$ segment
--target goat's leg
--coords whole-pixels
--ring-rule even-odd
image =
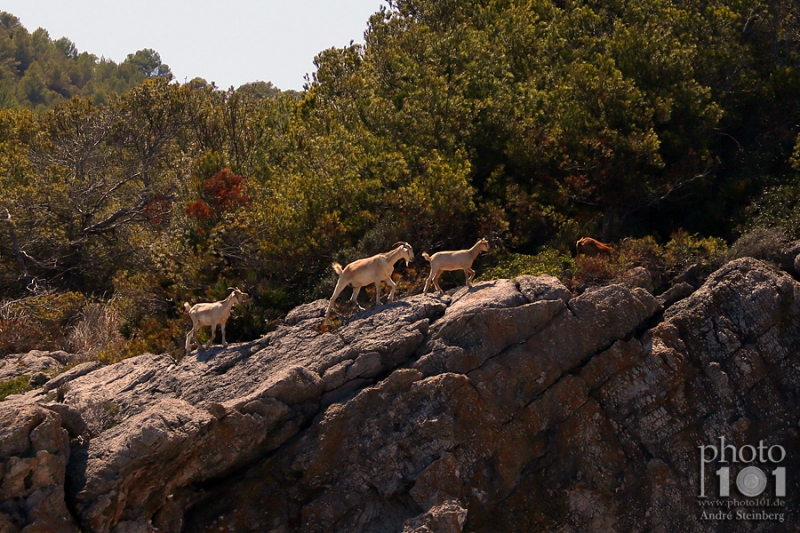
[[[440,269],[439,271],[437,271],[433,278],[433,282],[434,286],[437,290],[440,295],[444,292],[443,291],[439,285],[438,283],[438,279],[440,276],[442,272]]]
[[[378,306],[381,304],[380,295],[381,289],[380,280],[375,282],[376,292],[376,301],[375,305]]]
[[[342,283],[342,278],[340,277],[335,288],[333,295],[330,301],[325,314],[326,319],[330,314],[336,299],[345,287],[347,285]]]
[[[195,333],[194,326],[187,335],[186,338],[185,346],[185,350],[187,354],[191,351],[191,344]]]
[[[430,286],[434,276],[434,272],[432,269],[431,272],[426,280],[425,286],[424,287],[423,294],[426,294]]]
[[[396,288],[396,284],[390,277],[385,280],[384,280],[391,288],[389,296],[387,302],[390,302],[394,300],[394,296]]]
[[[350,301],[354,303],[358,308],[359,309],[363,311],[365,307],[363,307],[358,303],[357,298],[361,288],[361,286],[355,287],[354,285],[353,289],[353,293],[351,297]]]
[[[228,345],[226,340],[225,331],[225,322],[223,322],[220,327],[221,327],[222,337],[222,343],[224,348],[227,348]]]
[[[471,288],[471,282],[475,275],[475,271],[468,267],[464,269],[464,271],[466,279],[466,283],[467,287]]]
[[[216,324],[212,324],[211,327],[211,336],[209,340],[206,345],[206,350],[210,347],[213,342],[215,338],[217,326]]]
[[[199,349],[200,345],[197,338],[197,333],[201,327],[199,323],[195,318],[190,315],[190,317],[192,320],[192,327],[189,333],[187,334],[186,351],[188,354],[191,350],[192,344],[196,344]]]

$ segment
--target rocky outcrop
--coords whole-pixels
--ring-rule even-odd
[[[62,351],[50,352],[45,352],[37,350],[33,350],[27,353],[10,355],[0,359],[0,382],[5,381],[26,375],[31,376],[41,373],[51,373],[59,371],[69,362],[71,358],[70,354]]]
[[[123,532],[134,531],[414,532],[503,531],[708,531],[780,531],[784,524],[775,519],[711,520],[698,500],[701,483],[718,497],[718,464],[710,462],[701,481],[699,446],[718,444],[721,437],[736,447],[781,446],[788,453],[768,469],[785,468],[788,489],[783,497],[785,520],[800,523],[795,498],[800,400],[800,283],[753,259],[739,259],[718,270],[697,290],[688,285],[655,299],[637,278],[631,284],[593,288],[575,297],[556,279],[548,276],[486,282],[439,297],[417,295],[355,316],[333,332],[320,329],[325,301],[294,309],[282,326],[257,341],[193,353],[177,364],[168,356],[147,354],[105,367],[79,370],[44,389],[0,401],[0,415],[14,430],[0,432],[0,474],[5,502],[0,508],[0,531],[20,531],[39,520],[60,517],[59,531]],[[53,435],[50,445],[32,436],[38,431]],[[23,461],[29,474],[10,474]]]
[[[79,533],[78,528],[66,506],[64,489],[66,468],[70,453],[68,432],[62,428],[60,416],[56,413],[33,404],[22,404],[0,409],[0,531],[7,532],[23,531],[28,532]]]

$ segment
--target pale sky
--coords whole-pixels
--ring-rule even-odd
[[[0,9],[16,16],[30,33],[41,27],[48,31],[51,39],[68,37],[78,49],[120,63],[130,54],[145,48],[155,49],[181,84],[198,76],[224,89],[256,81],[269,81],[282,90],[302,90],[305,74],[314,72],[313,57],[324,49],[347,46],[352,41],[363,44],[368,18],[385,4],[384,0],[232,0],[214,2],[210,0],[123,0],[0,0]]]

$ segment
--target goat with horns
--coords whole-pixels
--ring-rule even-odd
[[[487,239],[481,238],[469,250],[447,251],[438,252],[430,256],[425,252],[422,254],[425,259],[430,262],[431,268],[431,272],[425,283],[423,294],[426,294],[431,284],[437,289],[440,294],[443,292],[438,283],[438,279],[442,272],[447,271],[463,270],[465,274],[467,288],[471,287],[471,282],[474,278],[475,272],[471,267],[478,255],[482,252],[490,252],[490,248]]]
[[[397,242],[391,251],[375,255],[370,257],[357,260],[342,268],[340,264],[335,262],[331,263],[339,278],[332,297],[325,313],[325,317],[329,317],[335,301],[341,292],[349,285],[353,285],[353,293],[350,300],[363,310],[356,300],[361,287],[374,283],[376,288],[376,306],[380,305],[381,281],[387,283],[391,288],[387,302],[393,302],[396,286],[391,278],[395,263],[401,259],[406,260],[406,265],[414,259],[414,253],[410,244],[406,242]]]
[[[186,337],[185,348],[187,353],[191,351],[192,340],[196,340],[196,335],[200,328],[204,326],[211,326],[211,337],[205,346],[206,350],[209,347],[215,338],[217,326],[219,325],[221,329],[223,347],[227,347],[227,343],[225,335],[225,325],[231,313],[232,307],[245,301],[249,294],[243,292],[238,288],[229,287],[228,289],[232,291],[228,297],[223,300],[211,303],[199,303],[190,307],[189,303],[184,303],[184,307],[192,321],[192,328]]]

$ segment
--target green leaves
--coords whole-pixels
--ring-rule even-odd
[[[144,49],[128,55],[127,59],[119,65],[86,52],[80,52],[72,41],[65,37],[52,41],[47,31],[40,28],[30,34],[13,15],[0,11],[0,86],[0,109],[12,109],[18,106],[43,112],[74,96],[93,97],[96,102],[104,103],[109,94],[123,92],[134,87],[146,78],[159,77],[170,79],[172,75],[168,66],[163,64],[158,53],[150,49]]]
[[[0,289],[11,295],[35,279],[87,291],[122,290],[121,275],[154,301],[219,298],[227,286],[244,280],[269,311],[263,317],[315,297],[330,296],[331,260],[350,260],[383,251],[399,239],[412,242],[416,249],[469,246],[477,235],[493,235],[515,251],[529,252],[547,244],[564,251],[582,233],[615,240],[630,233],[730,232],[742,214],[795,227],[796,171],[790,168],[800,114],[800,55],[796,7],[791,1],[633,0],[554,2],[547,0],[394,0],[370,18],[365,44],[321,51],[315,59],[316,70],[303,93],[281,92],[263,81],[223,92],[199,78],[181,86],[153,50],[138,51],[119,65],[78,51],[68,38],[53,42],[44,29],[29,34],[12,15],[0,13],[0,107],[0,128],[0,220],[8,238],[0,241]],[[509,269],[557,268],[564,257],[546,252],[534,266],[513,255]],[[134,326],[147,338],[158,339],[158,324],[137,316]],[[168,337],[175,337],[177,319],[173,315]],[[758,198],[767,183],[775,186]],[[152,313],[169,313],[163,305]]]

